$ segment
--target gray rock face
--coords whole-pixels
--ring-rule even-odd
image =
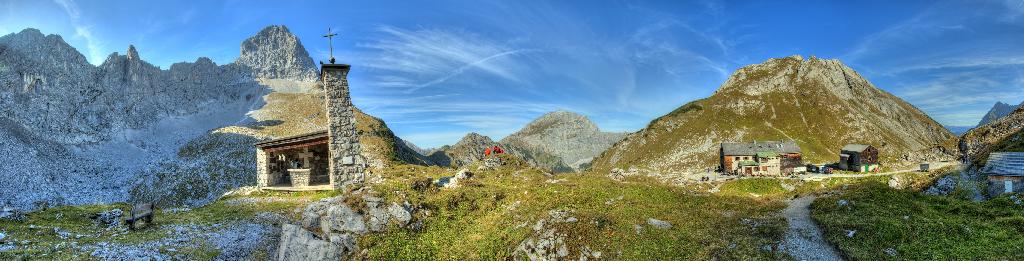
[[[576,113],[565,111],[554,111],[546,114],[528,124],[523,128],[501,140],[500,143],[507,146],[509,150],[535,165],[555,171],[579,171],[595,157],[618,141],[625,137],[626,133],[603,132],[591,121],[585,116]],[[554,156],[554,160],[543,159],[544,154]]]
[[[982,118],[976,126],[979,127],[999,119],[1003,117],[1008,115],[1019,107],[1021,105],[1011,105],[1001,102],[997,102]]]
[[[290,32],[284,25],[268,26],[252,37],[245,40],[241,45],[241,53],[235,63],[253,69],[253,76],[261,78],[288,79],[299,81],[316,81],[318,77],[315,64],[297,37]]]
[[[288,224],[284,224],[282,228],[282,232],[278,251],[277,260],[340,260],[347,252],[347,247],[340,243],[319,239],[312,233],[303,229],[299,226]],[[338,236],[339,241],[343,240],[342,236]]]
[[[211,195],[219,196],[224,189],[246,183],[237,176],[227,176],[201,190],[188,188],[190,183],[176,184],[177,178],[164,180],[152,177],[165,166],[202,166],[210,159],[202,156],[186,159],[178,156],[183,144],[208,134],[209,130],[245,120],[247,112],[262,102],[259,98],[268,90],[252,79],[252,68],[232,64],[218,66],[206,57],[191,63],[177,63],[165,70],[143,61],[138,48],[129,45],[125,55],[112,54],[98,66],[90,65],[82,55],[56,35],[44,36],[39,30],[27,29],[21,32],[0,37],[0,116],[0,156],[13,161],[0,167],[0,173],[12,173],[6,182],[0,184],[0,205],[30,210],[37,202],[48,202],[52,205],[124,201],[138,181],[162,188],[177,187],[190,191],[191,197],[182,201],[206,202]],[[232,174],[246,174],[245,161],[229,161],[221,159]],[[16,193],[17,188],[36,187],[34,193]],[[208,176],[209,172],[193,171],[198,176]],[[245,148],[252,151],[249,139]],[[191,161],[190,164],[175,164],[181,161]],[[194,173],[182,169],[170,171]]]

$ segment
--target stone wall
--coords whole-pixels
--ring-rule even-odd
[[[1014,176],[1003,176],[989,175],[988,178],[988,192],[991,197],[996,197],[1000,195],[1005,193],[1006,189],[1006,181],[1012,182],[1012,192],[1017,193],[1024,192],[1024,177]]]
[[[256,151],[257,175],[257,187],[264,187],[274,184],[270,177],[270,171],[267,153],[261,149],[257,148]]]
[[[357,187],[362,185],[364,175],[365,161],[360,155],[361,150],[355,126],[355,118],[350,96],[347,75],[350,69],[349,65],[339,64],[323,64],[321,68],[321,78],[325,93],[325,100],[329,125],[328,132],[329,140],[328,144],[329,152],[329,172],[333,186],[337,189],[343,189],[347,187]]]

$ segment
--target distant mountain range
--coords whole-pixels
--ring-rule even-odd
[[[971,129],[975,127],[973,126],[956,126],[944,125],[945,128],[955,135],[960,135],[970,130]]]
[[[804,161],[815,163],[837,162],[839,149],[846,143],[869,144],[879,148],[882,165],[905,166],[927,158],[948,157],[951,149],[936,146],[954,138],[949,131],[919,110],[901,99],[877,88],[855,71],[839,61],[794,56],[773,59],[738,69],[712,96],[688,103],[669,113],[652,121],[646,128],[631,134],[595,159],[592,167],[598,171],[607,171],[613,168],[635,169],[652,173],[685,173],[700,172],[716,168],[719,144],[723,142],[747,142],[755,140],[794,140],[802,147]]]
[[[441,147],[429,154],[428,158],[439,165],[448,166],[462,166],[483,158],[483,153],[486,148],[498,145],[510,153],[516,155],[532,165],[556,172],[569,172],[582,170],[597,155],[625,136],[625,133],[602,132],[596,125],[585,116],[567,111],[557,111],[543,115],[529,123],[520,130],[497,142],[488,137],[475,133],[471,133],[467,135],[454,145]]]

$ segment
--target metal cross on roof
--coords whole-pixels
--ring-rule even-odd
[[[332,33],[331,29],[329,26],[327,34],[322,36],[329,39],[329,43],[330,57],[329,61],[332,65],[333,64],[335,63],[335,59],[333,56],[333,49],[332,38],[338,34],[336,33]]]

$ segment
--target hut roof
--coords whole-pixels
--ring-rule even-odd
[[[722,143],[721,147],[724,155],[755,155],[759,152],[771,151],[778,153],[801,153],[800,147],[792,140],[788,140],[786,141],[755,141],[748,143]]]
[[[326,138],[328,134],[326,130],[318,131],[297,135],[280,138],[256,143],[255,146],[258,148],[278,147],[279,146],[298,143],[306,142],[314,140]]]
[[[989,158],[985,166],[982,170],[982,172],[989,175],[1006,176],[1024,176],[1024,152],[994,152],[989,155]]]
[[[858,152],[862,152],[868,148],[870,147],[870,145],[858,144],[848,144],[844,146],[843,146],[841,150],[844,151]]]

